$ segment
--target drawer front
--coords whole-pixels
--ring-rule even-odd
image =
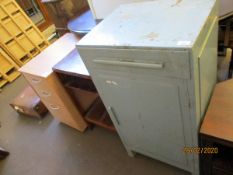
[[[23,73],[24,76],[28,81],[32,87],[36,90],[38,94],[44,97],[47,96],[52,96],[52,94],[61,94],[65,93],[63,88],[57,77],[56,78],[55,74],[52,74],[46,78],[41,77],[34,75]]]
[[[25,73],[23,73],[24,76],[32,87],[35,89],[39,89],[39,88],[44,86],[48,86],[46,82],[46,79],[38,76]]]
[[[128,50],[124,49],[87,49],[79,48],[80,54],[88,68],[90,72],[97,70],[112,71],[119,72],[123,72],[137,74],[152,74],[156,76],[164,76],[180,78],[190,79],[190,74],[189,51],[177,51],[159,50],[155,51],[149,50],[136,50],[132,49]]]
[[[52,102],[41,100],[44,102],[51,114],[61,122],[66,124],[72,127],[77,128],[76,122],[73,120],[71,115],[70,112],[65,109],[64,106],[61,105],[57,103],[50,103]]]

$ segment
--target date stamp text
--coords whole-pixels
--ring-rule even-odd
[[[184,147],[183,151],[185,152],[183,153],[190,154],[217,154],[218,152],[218,147]]]

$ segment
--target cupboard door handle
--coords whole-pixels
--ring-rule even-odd
[[[51,105],[50,104],[50,108],[53,110],[59,110],[60,109],[59,106]]]
[[[163,63],[148,63],[132,62],[122,61],[102,60],[96,59],[92,61],[95,63],[96,63],[108,65],[124,66],[133,67],[145,68],[158,69],[162,69],[164,67]]]
[[[114,118],[118,125],[120,125],[120,123],[116,115],[115,114],[115,113],[112,107],[110,106],[109,105],[108,109]]]
[[[41,82],[41,80],[40,79],[32,78],[32,83],[36,84]]]
[[[46,91],[42,91],[41,95],[42,93],[42,96],[47,97],[51,96],[51,93]]]

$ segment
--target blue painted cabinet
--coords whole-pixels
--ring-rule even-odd
[[[198,132],[201,120],[206,110],[214,86],[217,78],[217,49],[218,3],[216,0],[197,0],[193,1],[187,0],[178,1],[172,0],[157,0],[153,1],[123,5],[116,9],[111,15],[106,18],[89,33],[77,43],[77,48],[91,76],[117,130],[126,149],[131,156],[134,153],[140,153],[162,161],[191,172],[193,174],[199,174],[199,162],[197,154],[185,154],[183,151],[184,147],[198,147]]]

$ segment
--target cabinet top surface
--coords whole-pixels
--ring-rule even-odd
[[[214,6],[216,0],[165,0],[152,0],[154,1],[140,2],[122,5],[115,10],[89,33],[78,42],[78,47],[118,47],[125,47],[166,48],[191,48],[204,25]]]
[[[53,70],[56,72],[61,73],[67,75],[68,75],[90,79],[90,77],[89,73],[78,52],[77,49],[75,49],[70,53],[63,59],[57,64],[53,67]]]
[[[73,34],[69,33],[67,34],[66,34],[50,45],[38,55],[25,65],[24,66],[20,68],[20,72],[40,76],[45,78],[50,75],[53,71],[52,69],[54,65],[55,65],[64,58],[73,50],[75,49],[75,45],[78,41],[78,40]]]
[[[215,88],[207,111],[200,130],[200,133],[211,136],[221,139],[233,142],[233,90],[232,92],[233,86],[233,80],[229,80],[221,83],[218,83]]]

